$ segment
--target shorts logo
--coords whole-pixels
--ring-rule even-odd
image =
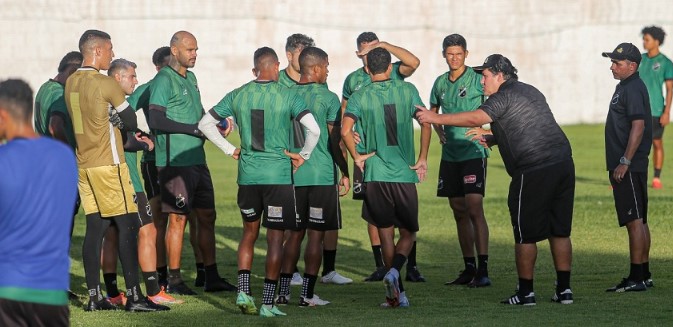
[[[476,186],[477,188],[481,188],[482,187],[482,183],[477,183]]]
[[[652,70],[657,71],[661,68],[661,67],[660,63],[656,62],[655,62],[652,67]]]
[[[459,90],[458,96],[461,98],[465,98],[467,94],[467,88],[465,86],[461,86]]]
[[[185,197],[181,194],[179,194],[175,199],[175,204],[177,208],[183,208],[185,205]]]
[[[247,217],[252,217],[256,215],[254,207],[250,209],[241,209],[242,214],[243,214]]]
[[[464,176],[464,184],[472,184],[476,183],[477,179],[476,175],[466,175],[468,176]]]
[[[444,189],[443,188],[443,179],[440,177],[438,181],[437,189],[440,190]]]
[[[151,207],[148,203],[145,207],[146,212],[149,217],[152,217],[152,212]]]
[[[269,217],[278,218],[282,218],[283,214],[283,207],[269,206],[267,208],[267,216]]]
[[[611,101],[611,104],[617,104],[619,100],[619,95],[620,97],[619,93],[618,93],[614,95]]]
[[[353,193],[354,193],[358,194],[362,192],[362,184],[360,183],[354,183],[353,188]]]
[[[310,218],[321,219],[322,221],[323,217],[323,208],[310,207],[309,214]]]
[[[138,203],[137,200],[137,196],[134,192],[133,197],[133,201],[136,205]]]

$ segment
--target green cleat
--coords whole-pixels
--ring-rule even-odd
[[[262,305],[259,313],[260,317],[264,317],[266,318],[280,316],[285,316],[288,315],[279,310],[277,306],[271,306],[269,309],[269,305]]]
[[[236,302],[236,304],[239,308],[243,314],[254,315],[258,314],[257,313],[257,309],[254,302],[254,297],[250,296],[243,292],[239,292]]]

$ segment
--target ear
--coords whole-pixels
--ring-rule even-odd
[[[171,53],[173,57],[176,57],[178,53],[178,50],[177,46],[171,46],[170,49]]]
[[[469,54],[469,52],[466,48],[465,51],[464,59],[465,58],[467,58]]]
[[[368,67],[368,66],[365,65],[364,68],[367,74],[370,75],[371,75],[370,71]]]
[[[281,62],[276,62],[275,65],[275,71],[279,71],[280,63]]]
[[[252,71],[254,77],[257,78],[259,74],[258,73],[257,69],[255,68],[253,68]]]
[[[392,66],[393,68],[392,62],[390,65],[389,63],[388,69],[387,67],[386,73],[389,74],[392,72]]]
[[[292,52],[286,51],[286,57],[289,63],[290,61],[291,63],[293,55]]]

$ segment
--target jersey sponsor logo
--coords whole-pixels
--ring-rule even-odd
[[[616,104],[618,103],[620,94],[618,93],[616,93],[613,97],[611,101],[611,104]]]
[[[272,206],[268,206],[267,209],[267,216],[269,217],[278,218],[282,218],[283,214],[282,213],[283,209],[282,207]]]
[[[467,175],[465,176],[464,177],[464,184],[472,184],[476,183],[477,179],[476,175]]]
[[[185,197],[181,194],[179,194],[179,195],[175,197],[175,204],[177,208],[182,208],[184,207],[186,203],[185,202]]]
[[[659,62],[655,62],[652,66],[652,70],[657,71],[661,68],[661,64]]]
[[[438,180],[437,188],[438,190],[442,190],[444,185],[443,184],[443,179],[440,177]]]
[[[323,208],[310,207],[309,213],[309,217],[312,218],[322,220],[323,218]]]
[[[249,209],[240,209],[241,213],[245,215],[245,216],[249,218],[255,216],[256,214],[255,209],[253,208]]]
[[[458,96],[461,98],[465,98],[467,94],[467,88],[465,86],[461,86],[459,89]]]

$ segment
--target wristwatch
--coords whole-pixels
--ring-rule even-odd
[[[622,156],[619,161],[619,163],[627,166],[630,166],[631,162],[631,161],[626,158],[627,157]]]

